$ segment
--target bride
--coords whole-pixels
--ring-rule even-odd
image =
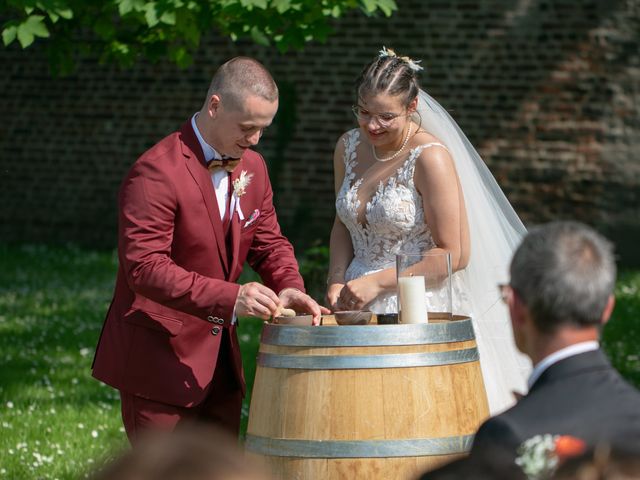
[[[527,359],[515,349],[508,313],[501,301],[497,284],[505,281],[511,256],[526,230],[480,157],[456,123],[435,100],[419,88],[416,73],[423,68],[409,58],[397,56],[393,50],[383,48],[375,59],[365,67],[356,83],[357,104],[352,108],[360,127],[344,133],[337,143],[334,155],[336,202],[336,216],[331,234],[327,301],[333,310],[367,309],[379,313],[397,312],[395,259],[397,253],[450,252],[452,265],[453,313],[470,315],[473,319],[485,385],[492,415],[509,407],[514,403],[513,391],[524,392],[530,367]]]

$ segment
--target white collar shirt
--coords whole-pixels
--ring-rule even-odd
[[[599,342],[595,341],[587,341],[574,344],[556,351],[544,358],[538,363],[534,367],[528,381],[528,388],[530,389],[539,378],[549,367],[558,362],[569,357],[590,351],[598,350],[599,346]]]
[[[215,192],[221,220],[225,215],[228,202],[229,192],[229,188],[230,174],[225,170],[221,168],[211,172],[211,179]],[[191,117],[191,124],[202,149],[206,163],[213,159],[222,159],[221,155],[210,145],[203,138],[196,124],[196,119],[198,112]],[[235,206],[235,198],[232,195],[230,209],[233,213]]]

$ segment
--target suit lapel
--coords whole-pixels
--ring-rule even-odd
[[[238,270],[242,267],[237,260],[239,252],[241,228],[241,222],[239,215],[239,207],[238,202],[241,202],[241,197],[237,197],[233,212],[230,212],[230,239],[229,246],[231,247],[232,253],[230,259],[230,278],[235,278],[234,275],[239,275]],[[230,176],[230,180],[233,186],[233,181],[239,178],[242,171],[243,161],[241,160],[239,164],[234,169]],[[233,192],[233,187],[231,191]]]
[[[218,207],[210,173],[206,167],[203,153],[196,136],[191,126],[190,120],[182,126],[181,131],[182,149],[186,159],[186,166],[200,189],[211,223],[221,262],[226,275],[229,275],[229,263],[225,240],[224,230],[220,216],[220,212]]]

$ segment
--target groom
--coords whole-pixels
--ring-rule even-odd
[[[113,300],[106,317],[93,364],[94,377],[120,390],[123,421],[128,437],[133,443],[142,430],[153,428],[169,430],[185,420],[213,422],[235,433],[239,431],[241,403],[246,389],[236,329],[238,316],[251,316],[267,319],[285,307],[312,313],[317,324],[322,310],[305,292],[292,247],[280,230],[272,201],[272,192],[264,159],[249,148],[257,144],[264,129],[270,125],[278,107],[278,89],[269,72],[254,59],[239,56],[222,65],[214,75],[203,107],[178,130],[161,141],[138,158],[123,182],[119,196],[119,266]],[[246,260],[266,283],[236,284]]]

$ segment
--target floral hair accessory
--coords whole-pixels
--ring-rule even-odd
[[[578,438],[567,435],[557,435],[546,434],[542,435],[537,435],[527,440],[520,445],[517,450],[518,456],[514,462],[520,467],[530,480],[545,480],[550,478],[560,464],[569,458],[579,455],[585,451],[586,447],[585,442]]]
[[[403,62],[407,63],[410,69],[415,72],[423,70],[424,68],[417,64],[421,63],[421,60],[414,61],[410,57],[406,56],[398,56],[393,49],[388,49],[383,46],[382,50],[379,51],[379,58],[390,57],[395,57],[399,58]]]

